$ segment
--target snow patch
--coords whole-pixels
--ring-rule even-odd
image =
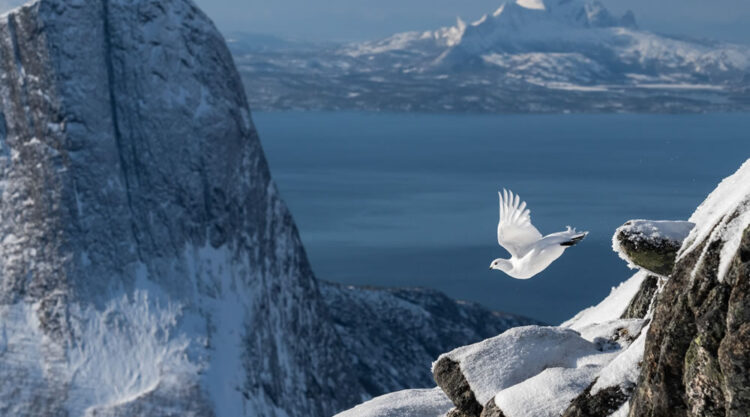
[[[440,388],[420,389],[404,390],[380,396],[334,416],[335,417],[402,417],[406,416],[413,417],[443,417],[453,406],[452,402],[447,398]]]

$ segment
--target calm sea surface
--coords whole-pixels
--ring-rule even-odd
[[[553,323],[561,322],[583,308],[598,302],[617,284],[633,274],[610,248],[614,229],[629,219],[686,219],[721,179],[733,173],[750,154],[750,114],[670,115],[510,115],[495,116],[293,112],[253,114],[274,177],[297,222],[313,268],[320,279],[349,283],[382,286],[422,286],[440,289],[452,297],[480,302],[493,309],[522,314]],[[559,231],[568,224],[590,232],[589,236],[539,275],[529,280],[514,280],[497,271],[487,271],[492,258],[508,256],[497,244],[497,188],[509,187],[529,203],[533,222],[543,234]]]

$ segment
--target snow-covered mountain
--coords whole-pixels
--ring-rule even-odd
[[[383,110],[517,112],[602,111],[699,111],[745,109],[750,88],[750,47],[710,41],[672,37],[638,29],[632,12],[616,18],[597,0],[519,0],[506,2],[495,11],[472,23],[458,19],[455,26],[424,32],[404,32],[382,40],[333,47],[328,45],[249,52],[242,42],[233,42],[232,47],[242,73],[255,80],[248,83],[248,91],[254,92],[253,105],[265,109],[302,108],[347,108]],[[290,80],[291,75],[304,76],[301,80]]]
[[[613,247],[629,265],[640,270],[616,288],[599,304],[582,311],[557,327],[533,326],[517,327],[481,342],[461,347],[442,354],[432,366],[437,388],[399,391],[373,399],[338,415],[344,417],[534,417],[746,416],[750,407],[750,331],[750,163],[749,159],[732,175],[721,182],[687,221],[631,221],[617,229],[613,237]]]
[[[419,386],[423,379],[412,369],[435,358],[417,352],[390,350],[404,368],[393,368],[376,357],[365,360],[371,366],[392,369],[392,375],[364,374],[349,362],[362,355],[389,351],[383,339],[360,351],[343,341],[346,331],[312,273],[295,225],[272,180],[235,66],[223,39],[208,18],[189,0],[37,0],[1,16],[0,24],[0,416],[202,416],[325,417],[385,390]],[[453,302],[458,319],[422,320],[424,334],[450,332],[429,326],[467,327],[460,337],[444,339],[451,348],[528,321]],[[429,302],[449,304],[441,294],[426,295],[421,302],[394,301],[391,295],[359,297],[355,289],[335,296],[337,301],[366,310],[368,302],[384,301],[418,315],[429,316]],[[380,327],[378,314],[359,318]],[[394,338],[411,337],[394,331]]]

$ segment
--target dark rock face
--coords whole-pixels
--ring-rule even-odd
[[[630,398],[632,391],[632,387],[629,392],[625,392],[618,386],[609,387],[599,391],[595,394],[591,396],[591,390],[595,383],[594,382],[582,393],[572,401],[570,406],[561,417],[607,417],[615,411]]]
[[[647,314],[652,303],[654,297],[658,289],[659,283],[659,277],[652,275],[648,275],[643,281],[638,291],[629,304],[626,310],[621,317],[622,319],[644,318]]]
[[[460,369],[459,363],[452,360],[444,356],[434,365],[433,370],[434,379],[457,408],[456,412],[460,412],[467,416],[479,416],[483,408],[476,398],[468,383]]]
[[[352,372],[358,376],[367,393],[373,397],[407,388],[423,388],[435,386],[429,366],[441,353],[497,335],[512,327],[538,323],[533,320],[518,316],[490,311],[475,303],[458,302],[437,291],[419,288],[409,289],[381,289],[320,282],[320,290],[338,334],[349,353]]]
[[[746,416],[750,407],[750,308],[750,227],[744,231],[740,245],[722,281],[716,279],[722,245],[721,240],[708,238],[679,260],[657,301],[652,324],[648,335],[641,376],[631,406],[631,416],[665,417],[696,416]]]
[[[672,270],[677,253],[681,246],[684,239],[693,227],[692,223],[677,221],[656,221],[632,220],[627,222],[616,231],[614,238],[614,246],[619,246],[620,252],[627,257],[627,261],[635,265],[660,275],[667,276]]]

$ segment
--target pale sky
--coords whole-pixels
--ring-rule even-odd
[[[453,24],[457,15],[470,22],[502,5],[502,0],[195,0],[223,30],[233,30],[280,35],[286,37],[320,40],[362,40],[384,37],[397,32],[412,30],[425,30]],[[619,15],[629,9],[633,10],[641,27],[654,31],[695,37],[727,40],[750,44],[750,0],[601,0],[611,11]]]
[[[240,31],[271,34],[283,37],[310,40],[334,40],[339,41],[377,39],[400,31],[433,29],[454,23],[456,16],[472,21],[495,10],[504,0],[195,0],[223,31]],[[658,32],[702,38],[717,39],[750,44],[750,0],[600,0],[618,15],[629,9],[633,10],[641,27]],[[23,2],[22,0],[0,0],[0,12]]]

